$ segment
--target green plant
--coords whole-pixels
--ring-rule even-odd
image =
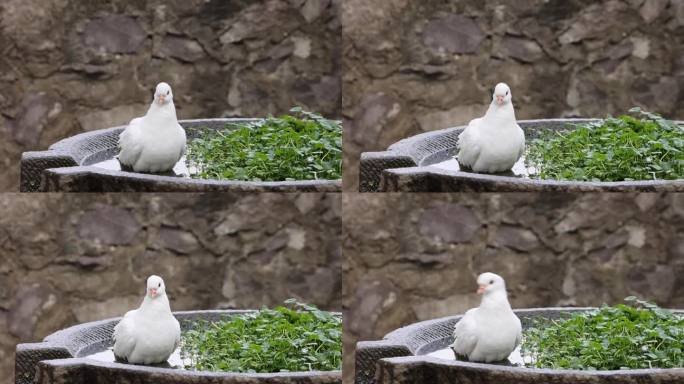
[[[341,369],[342,337],[341,316],[332,313],[321,311],[312,306],[290,299],[285,302],[286,306],[273,309],[263,309],[255,313],[235,316],[213,323],[199,323],[192,329],[187,331],[182,335],[181,356],[192,363],[185,368],[200,370],[242,372],[254,372],[307,371],[317,370],[326,371]]]
[[[315,113],[304,111],[300,108],[293,108],[290,115],[268,118],[252,122],[233,124],[228,124],[225,130],[205,131],[201,136],[189,142],[187,160],[189,166],[198,169],[193,178],[228,180],[267,181],[337,179],[341,177],[342,131],[341,122],[328,120]]]
[[[532,327],[525,330],[520,353],[532,360],[531,366],[539,368],[590,370],[608,370],[650,368],[667,368],[684,367],[684,318],[648,302],[640,300],[635,297],[629,297],[625,299],[630,305],[620,304],[614,307],[604,306],[595,311],[573,314],[567,318],[559,320],[537,319]]]
[[[551,131],[544,132],[529,145],[526,157],[527,164],[537,169],[538,176],[543,179],[594,181],[616,181],[684,178],[684,128],[656,114],[643,111],[637,107],[630,110],[636,117],[624,115],[617,118],[609,117],[603,120],[576,125],[575,130]]]

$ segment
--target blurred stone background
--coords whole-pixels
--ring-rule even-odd
[[[173,311],[224,308],[256,308],[279,305],[290,296],[332,311],[341,309],[341,194],[109,194],[66,194],[24,195],[0,193],[0,333],[0,384],[13,383],[14,351],[17,343],[38,341],[56,330],[79,323],[119,316],[139,305],[144,294],[146,278],[152,273],[164,277]]]
[[[0,4],[0,135],[0,191],[18,191],[19,157],[23,151],[44,149],[54,142],[80,132],[126,124],[133,118],[145,113],[157,82],[168,81],[174,89],[174,99],[180,119],[219,117],[263,117],[287,112],[295,104],[337,119],[341,114],[340,57],[341,26],[338,14],[340,0],[124,0],[98,1],[63,0],[3,0]]]
[[[511,86],[518,119],[573,117],[601,117],[625,113],[635,105],[671,118],[684,119],[684,0],[423,0],[386,0],[382,1],[346,0],[342,4],[343,36],[343,112],[345,123],[345,190],[358,190],[358,159],[361,152],[381,150],[400,139],[422,132],[460,125],[484,114],[496,82],[505,81]]]
[[[352,383],[355,341],[380,339],[390,331],[417,321],[462,313],[480,304],[475,279],[478,274],[487,271],[498,273],[506,279],[510,302],[514,308],[559,306],[592,306],[621,303],[626,296],[633,295],[654,301],[663,307],[684,308],[684,194],[510,194],[346,194],[343,198],[343,299],[345,335],[344,375],[347,383]]]

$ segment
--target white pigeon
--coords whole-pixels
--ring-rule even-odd
[[[129,311],[115,327],[113,335],[114,344],[113,351],[117,358],[132,364],[156,364],[165,362],[180,344],[180,324],[172,314],[166,293],[163,278],[152,274],[147,280],[147,292],[139,309]]]
[[[519,126],[516,121],[510,88],[504,83],[498,83],[495,88],[490,106],[483,117],[472,120],[458,138],[458,145],[459,151],[457,155],[459,165],[475,172],[492,173],[506,172],[511,169],[525,151],[525,136],[523,131]]]
[[[153,101],[145,116],[133,119],[119,137],[119,147],[120,151],[118,158],[124,169],[131,168],[136,172],[156,173],[170,171],[185,153],[186,143],[186,135],[184,130],[178,122],[171,87],[166,83],[162,82],[157,85]]]
[[[489,272],[478,275],[477,282],[479,286],[477,293],[483,296],[479,307],[468,310],[462,318],[456,323],[453,334],[456,341],[451,345],[456,355],[467,357],[468,361],[489,363],[506,360],[520,343],[522,338],[522,329],[520,320],[513,312],[508,301],[504,279],[498,275]]]

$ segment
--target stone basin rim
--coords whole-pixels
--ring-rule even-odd
[[[341,370],[331,371],[309,371],[291,372],[257,373],[224,372],[181,370],[162,367],[129,364],[117,362],[108,362],[87,358],[89,354],[102,350],[105,341],[109,342],[111,338],[111,330],[122,318],[116,317],[107,319],[78,324],[63,329],[46,336],[42,342],[19,344],[17,348],[17,360],[24,355],[43,350],[48,351],[62,350],[62,356],[34,359],[34,363],[43,363],[53,366],[83,366],[106,370],[133,371],[141,373],[157,373],[173,375],[175,377],[226,377],[275,378],[320,377],[341,376]],[[200,320],[213,321],[232,316],[258,312],[260,310],[249,309],[245,310],[214,310],[178,311],[173,313],[180,322],[182,327],[187,321]],[[327,311],[341,317],[341,312]]]
[[[259,373],[221,372],[205,371],[176,370],[160,367],[139,365],[116,363],[105,362],[82,357],[84,358],[72,358],[48,360],[41,362],[55,365],[74,366],[88,366],[102,369],[134,371],[144,373],[153,373],[162,374],[171,372],[177,376],[208,378],[228,378],[232,377],[239,378],[267,379],[278,378],[294,378],[338,375],[341,377],[341,371],[314,371]]]
[[[456,149],[457,136],[467,125],[461,125],[422,133],[397,141],[383,151],[362,152],[360,159],[359,191],[364,192],[386,191],[391,192],[409,191],[428,192],[432,190],[414,189],[405,186],[411,184],[408,180],[414,179],[414,183],[419,183],[434,179],[436,184],[443,186],[440,192],[459,191],[465,185],[471,185],[483,191],[543,191],[547,190],[568,191],[684,191],[684,179],[664,180],[606,181],[601,182],[545,179],[530,179],[492,174],[445,170],[424,163],[438,153]],[[573,124],[601,121],[601,118],[551,118],[549,119],[517,120],[518,124],[526,131],[540,129],[557,129]],[[677,124],[684,125],[684,121],[673,121]],[[449,184],[455,184],[453,191]]]
[[[108,169],[92,166],[94,158],[103,159],[105,153],[111,153],[116,147],[119,135],[128,125],[122,125],[113,127],[84,132],[60,140],[49,146],[47,150],[23,152],[21,158],[21,177],[20,188],[22,192],[41,191],[80,191],[85,188],[84,192],[123,192],[128,191],[149,192],[154,191],[165,192],[184,191],[188,192],[245,190],[264,191],[307,191],[336,192],[341,191],[341,179],[262,181],[251,181],[183,178],[160,174],[150,174]],[[186,130],[196,128],[220,129],[229,123],[252,122],[264,120],[261,118],[210,118],[206,119],[179,120],[179,122]],[[104,190],[92,190],[88,188],[101,188]]]
[[[466,368],[483,371],[532,376],[537,375],[541,376],[545,375],[562,376],[609,376],[614,377],[618,376],[627,378],[632,377],[657,374],[673,374],[684,378],[684,368],[665,368],[589,371],[577,370],[566,370],[543,368],[513,367],[492,364],[440,359],[426,354],[433,351],[416,354],[421,348],[444,337],[437,337],[433,340],[427,340],[431,335],[427,330],[439,327],[443,330],[447,327],[450,331],[454,325],[464,314],[460,314],[417,322],[397,329],[386,334],[382,340],[374,341],[362,341],[357,343],[357,363],[359,363],[359,351],[371,351],[362,354],[366,356],[373,356],[392,364],[424,364]],[[515,313],[520,317],[524,328],[526,323],[531,319],[545,316],[556,317],[563,313],[572,313],[592,311],[598,309],[597,307],[547,307],[545,308],[536,308],[514,309]],[[678,314],[684,315],[684,309],[669,309]],[[381,357],[383,349],[393,354],[386,357]],[[357,378],[357,383],[365,383],[366,381]],[[397,350],[403,350],[403,355],[397,354]]]
[[[642,377],[656,373],[667,374],[677,374],[684,377],[684,368],[661,368],[639,369],[617,370],[598,370],[594,371],[584,370],[573,370],[569,369],[565,370],[544,368],[535,368],[513,367],[491,364],[468,362],[455,360],[451,361],[425,355],[419,356],[410,356],[385,358],[386,361],[397,363],[425,363],[435,365],[444,365],[448,366],[478,369],[483,369],[491,372],[520,373],[524,370],[526,374],[532,374],[575,377],[580,376],[592,377],[601,376],[611,376],[609,377],[621,376],[627,378],[634,376]]]

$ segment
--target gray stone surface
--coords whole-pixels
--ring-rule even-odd
[[[423,32],[423,40],[426,46],[440,53],[458,54],[475,53],[485,36],[479,26],[471,19],[465,16],[452,14],[429,22],[426,26]]]
[[[104,205],[96,208],[84,214],[79,221],[77,230],[80,237],[92,239],[92,241],[100,243],[104,245],[126,245],[130,244],[141,229],[140,225],[131,211],[121,208]]]
[[[86,47],[96,52],[100,52],[106,54],[132,54],[137,52],[147,37],[146,33],[143,29],[139,21],[134,18],[123,15],[106,15],[106,16],[90,20],[85,26],[83,33],[83,41]]]
[[[222,193],[218,194],[125,194],[0,194],[0,331],[0,384],[12,383],[15,346],[19,343],[37,342],[57,330],[75,324],[119,316],[140,304],[146,278],[151,274],[159,274],[165,279],[172,308],[177,311],[203,309],[257,308],[278,305],[291,296],[329,310],[339,310],[341,306],[341,194]],[[57,358],[66,357],[57,350],[49,355]]]
[[[0,144],[0,191],[17,191],[19,187],[19,160],[22,152],[42,150],[61,139],[83,132],[124,124],[146,112],[155,84],[167,80],[173,87],[179,119],[252,116],[259,117],[286,112],[297,104],[331,118],[341,117],[341,66],[338,52],[341,39],[341,23],[338,16],[340,0],[265,0],[243,1],[206,0],[171,1],[163,0],[122,0],[87,2],[71,0],[6,0],[0,7],[1,33],[0,44],[4,59],[0,65],[0,134],[4,138]]]
[[[606,303],[615,304],[632,295],[654,300],[663,307],[684,308],[684,198],[681,194],[631,193],[611,194],[525,193],[417,194],[344,194],[343,199],[343,238],[345,261],[343,272],[343,302],[345,313],[345,379],[349,381],[354,370],[353,353],[357,340],[380,340],[388,332],[414,322],[459,314],[479,304],[475,279],[480,272],[491,271],[502,275],[506,280],[512,307],[518,308],[569,306],[596,306]],[[460,232],[465,227],[472,234],[466,238],[448,235]],[[435,229],[430,216],[442,223],[443,228]],[[451,212],[447,219],[438,217],[437,212]]]
[[[518,119],[532,119],[574,117],[602,117],[624,113],[634,106],[640,106],[673,119],[684,120],[684,99],[678,96],[684,88],[684,61],[681,48],[684,43],[684,6],[680,1],[666,0],[633,1],[619,0],[592,1],[580,0],[518,1],[496,0],[426,1],[392,0],[370,3],[364,0],[343,1],[342,12],[344,22],[343,65],[345,138],[344,190],[359,191],[359,157],[362,152],[383,150],[392,143],[419,133],[461,125],[483,114],[491,100],[491,89],[502,80],[511,86]]]

